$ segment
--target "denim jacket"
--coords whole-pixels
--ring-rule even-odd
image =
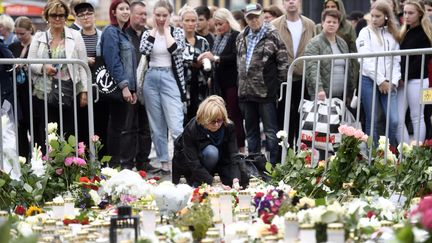
[[[137,63],[135,54],[135,50],[133,44],[129,40],[127,34],[118,27],[110,25],[103,30],[101,38],[101,50],[105,65],[107,69],[117,83],[118,87],[121,89],[128,87],[130,91],[135,91],[136,87],[136,75]]]

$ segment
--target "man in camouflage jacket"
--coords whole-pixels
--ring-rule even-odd
[[[248,149],[249,153],[260,153],[261,149],[260,132],[259,124],[260,118],[263,123],[266,140],[266,151],[270,153],[270,162],[275,163],[278,150],[278,140],[276,136],[278,128],[277,122],[276,103],[278,97],[280,84],[286,80],[288,67],[287,52],[285,45],[274,26],[263,21],[262,10],[260,4],[250,4],[246,6],[245,15],[248,26],[238,35],[236,44],[237,48],[238,84],[238,90],[240,106],[245,121],[246,135],[248,143]]]

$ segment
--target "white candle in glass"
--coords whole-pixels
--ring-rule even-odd
[[[74,216],[76,214],[74,213],[75,199],[73,198],[65,198],[64,201],[64,213],[68,215]]]
[[[231,224],[233,221],[232,202],[232,197],[231,192],[227,191],[225,191],[220,193],[220,216],[222,221],[224,225]]]
[[[332,223],[327,225],[327,240],[328,242],[337,243],[344,243],[345,241],[345,236],[344,225],[341,223]]]
[[[153,234],[156,228],[156,208],[152,207],[147,207],[143,209],[140,214],[141,218],[141,224],[144,232],[148,234]]]
[[[252,199],[251,195],[249,191],[243,190],[238,193],[238,197],[239,201],[238,205],[239,209],[243,209],[245,208],[249,209],[251,205],[251,199]]]
[[[219,193],[215,192],[211,192],[210,194],[209,192],[210,205],[212,209],[213,213],[213,221],[218,221],[221,219],[220,216],[220,197]]]
[[[64,217],[64,202],[54,202],[52,206],[53,217],[56,219],[61,219],[61,221]]]
[[[316,243],[316,232],[313,224],[302,224],[301,226],[300,224],[299,242],[302,243]]]
[[[289,212],[285,214],[284,219],[285,231],[284,235],[284,239],[286,243],[293,243],[297,241],[299,232],[299,225],[297,217],[294,213]]]

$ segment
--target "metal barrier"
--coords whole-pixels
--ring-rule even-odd
[[[342,113],[344,118],[346,108],[345,108],[347,93],[348,66],[349,64],[348,60],[355,59],[360,61],[359,82],[357,88],[358,92],[357,109],[355,125],[355,128],[359,128],[360,124],[361,86],[362,74],[364,58],[375,58],[375,71],[378,67],[378,58],[383,57],[406,56],[405,71],[406,69],[405,76],[401,78],[403,79],[407,85],[408,78],[409,56],[418,55],[422,56],[421,78],[424,75],[424,69],[425,55],[432,54],[432,48],[426,48],[422,49],[415,49],[381,52],[362,54],[355,53],[327,55],[307,56],[303,56],[298,58],[293,61],[288,70],[287,81],[281,84],[280,98],[283,96],[283,86],[287,86],[284,121],[284,129],[289,135],[290,123],[290,118],[291,112],[298,112],[290,110],[291,103],[293,75],[295,65],[303,61],[303,68],[300,107],[303,107],[304,99],[306,68],[306,62],[316,62],[317,69],[320,70],[321,61],[326,60],[331,60],[331,74],[333,73],[334,59],[345,59],[345,68],[344,87]],[[301,141],[300,136],[302,129],[302,119],[303,113],[300,108],[300,116],[298,136],[296,136],[297,144],[293,146],[295,150],[299,148]],[[375,105],[372,106],[371,129],[369,136],[373,136],[375,113]],[[387,112],[386,119],[385,136],[388,137],[389,127],[388,121],[390,112]],[[286,163],[287,149],[282,149],[282,163]],[[376,91],[377,85],[374,85],[372,101],[372,104],[375,104],[376,97]],[[316,98],[315,101],[315,117],[313,130],[315,131],[317,122],[316,111]],[[407,89],[405,87],[404,92],[404,107],[406,104]],[[312,139],[312,149],[315,149],[315,134]],[[318,89],[318,82],[316,82],[315,93],[315,97],[317,97]],[[328,148],[326,148],[325,156],[327,162],[329,153]],[[330,84],[330,91],[332,90],[333,84],[332,75],[331,75]],[[326,143],[329,143],[329,133],[327,128]],[[372,150],[369,150],[369,164],[371,161],[371,156]],[[387,111],[390,111],[390,102],[387,102]],[[419,94],[420,95],[422,91],[422,87],[420,85]],[[285,144],[289,144],[286,137],[284,143]],[[401,154],[399,159],[403,160],[403,154]],[[424,103],[423,102],[421,106],[422,111],[424,107]],[[392,60],[391,66],[394,67],[393,58]],[[387,160],[387,150],[384,155]],[[331,92],[328,98],[332,99]],[[413,129],[420,129],[420,122],[419,121],[419,127]],[[317,80],[319,77],[319,71],[317,73]],[[402,139],[404,136],[404,131],[402,131]],[[375,81],[377,77],[376,71],[375,73]],[[330,125],[328,121],[327,125],[329,129]],[[313,160],[314,153],[312,153],[312,162]],[[388,94],[388,101],[390,100],[390,96]],[[417,145],[419,145],[419,141],[417,139]],[[386,148],[388,144],[386,141]],[[278,100],[281,101],[282,97]]]
[[[13,65],[13,69],[10,70],[13,80],[13,92],[14,108],[13,112],[14,116],[15,132],[17,137],[16,142],[17,154],[19,154],[18,133],[18,106],[16,74],[16,65],[28,64],[29,66],[27,74],[29,91],[30,125],[30,134],[31,136],[30,145],[34,147],[34,143],[33,110],[32,92],[33,88],[32,81],[32,72],[30,66],[33,64],[73,64],[73,74],[71,78],[74,79],[78,73],[78,65],[84,68],[88,78],[87,82],[88,112],[89,140],[94,135],[93,112],[93,101],[91,72],[87,63],[79,59],[34,59],[6,58],[4,59],[0,59],[0,65]],[[45,142],[48,141],[48,105],[47,99],[48,95],[47,90],[47,84],[46,80],[47,74],[43,68],[42,73],[44,80],[44,109],[45,131]],[[77,99],[76,95],[77,95],[76,87],[74,84],[73,89],[73,99],[74,127],[75,141],[77,145],[78,143]],[[59,95],[59,114],[60,124],[58,124],[60,128],[60,136],[63,137],[63,116],[62,95]],[[0,165],[3,165],[3,143],[2,124],[0,124]],[[92,142],[88,141],[89,148],[92,155],[95,155],[95,149]],[[59,90],[63,90],[61,88],[61,82],[59,82]],[[46,142],[46,151],[48,151],[48,143]],[[1,98],[1,86],[0,88],[0,100]],[[91,160],[94,159],[92,156]]]

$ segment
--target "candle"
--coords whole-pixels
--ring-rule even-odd
[[[344,243],[345,241],[345,236],[344,225],[341,223],[332,223],[327,225],[327,240],[328,242],[337,243]]]
[[[140,214],[141,218],[141,222],[142,226],[144,232],[148,234],[153,234],[156,228],[156,213],[157,209],[154,207],[146,207],[142,210]]]
[[[284,239],[286,243],[292,243],[296,242],[298,238],[299,228],[298,220],[296,214],[288,212],[288,213],[285,214],[284,218],[285,232]]]
[[[220,216],[224,225],[231,224],[233,221],[232,202],[232,197],[231,192],[227,191],[225,191],[220,193]]]
[[[310,224],[301,224],[300,227],[300,243],[316,243],[316,234],[315,230],[314,225]]]
[[[249,191],[247,191],[243,190],[238,193],[238,197],[239,201],[238,205],[239,209],[243,209],[245,208],[249,209],[251,205],[251,195]]]
[[[213,212],[213,221],[218,221],[221,219],[220,216],[220,197],[219,193],[215,192],[210,192],[212,193],[209,193],[210,204]]]

